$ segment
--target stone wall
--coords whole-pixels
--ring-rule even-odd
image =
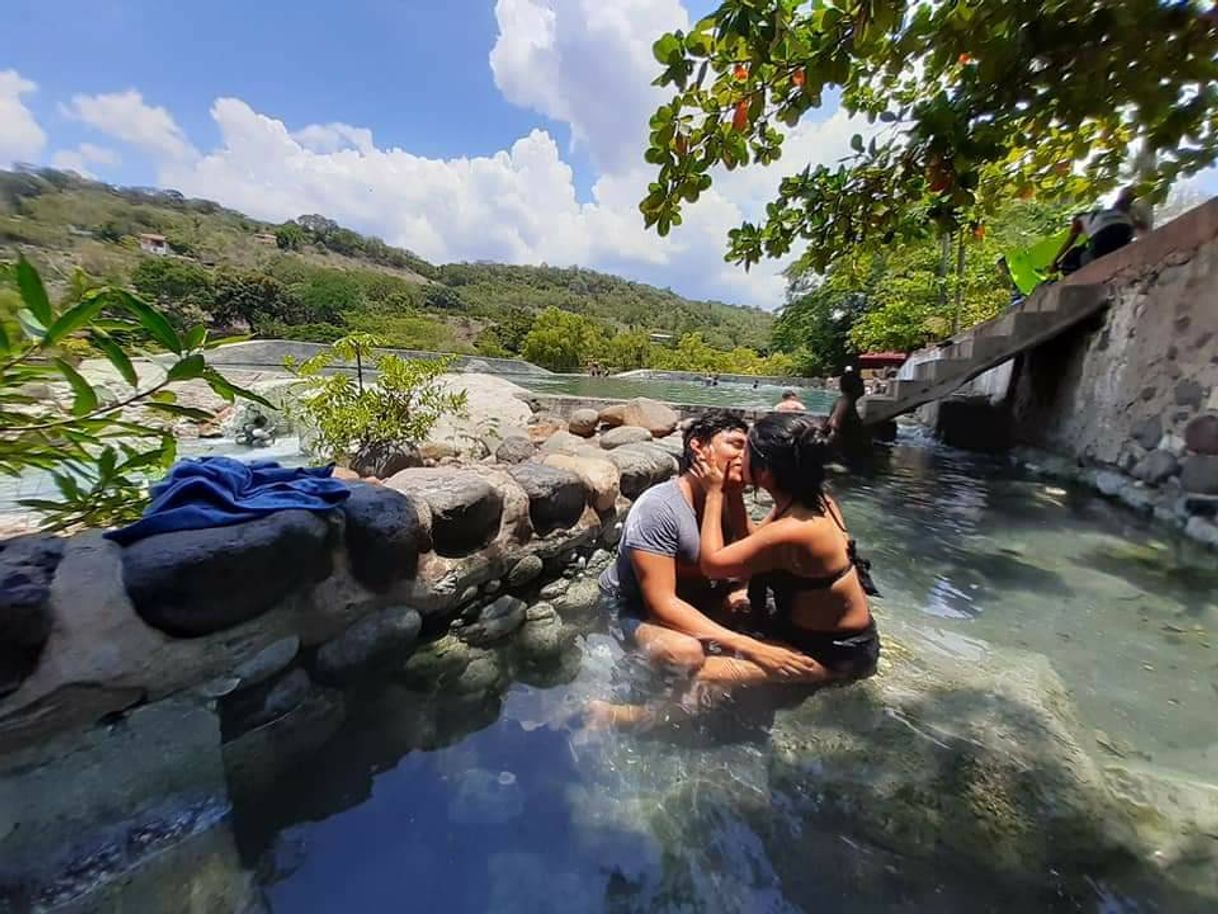
[[[720,380],[731,383],[750,384],[755,381],[768,385],[784,387],[800,387],[823,388],[829,383],[825,379],[784,376],[764,376],[729,374],[717,374]],[[637,369],[618,374],[614,377],[647,380],[688,381],[697,382],[707,376],[708,372],[674,371],[647,369]]]
[[[595,575],[572,581],[576,569],[598,570],[607,564],[632,498],[677,471],[676,415],[658,404],[641,403],[614,415],[603,435],[596,414],[574,434],[552,421],[537,422],[498,459],[403,469],[382,482],[352,481],[350,499],[329,513],[286,511],[232,526],[158,534],[123,548],[95,530],[66,538],[27,536],[0,542],[0,911],[84,905],[174,857],[185,841],[199,839],[216,867],[232,861],[230,842],[212,832],[227,814],[229,790],[264,782],[310,741],[327,739],[345,718],[344,689],[372,675],[396,678],[404,688],[476,705],[503,685],[508,673],[538,676],[549,666],[567,664],[577,625],[599,603]],[[226,883],[216,910],[226,909],[242,884]]]
[[[208,354],[208,362],[222,368],[226,366],[247,369],[282,369],[284,359],[289,356],[301,362],[328,347],[319,343],[279,340],[253,340],[224,346]],[[454,367],[459,370],[514,375],[550,375],[550,371],[523,360],[448,354],[454,358]],[[431,359],[446,353],[399,349],[388,349],[387,351],[406,359]],[[354,370],[354,366],[336,362],[335,367]]]
[[[1212,499],[1218,496],[1218,200],[1212,200],[1127,248],[1090,265],[1067,280],[1073,283],[1106,283],[1112,304],[1103,314],[1025,354],[1012,395],[1013,432],[1020,443],[1049,451],[1096,471],[1126,474],[1132,487],[1123,500],[1186,525],[1200,515],[1193,527],[1199,539],[1218,541],[1218,530],[1204,529],[1215,512]],[[1111,477],[1100,490],[1113,495],[1118,487]]]
[[[621,405],[628,401],[622,399],[587,397],[572,395],[541,394],[530,392],[519,396],[534,406],[537,410],[567,419],[576,411],[590,409],[599,412],[609,407]],[[683,419],[697,418],[711,411],[727,408],[733,412],[738,413],[750,422],[775,411],[767,409],[747,408],[743,409],[703,404],[669,403],[665,404],[670,407]],[[817,416],[828,416],[824,413],[810,412]]]

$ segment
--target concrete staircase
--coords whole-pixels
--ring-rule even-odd
[[[887,393],[865,397],[860,401],[859,410],[864,422],[869,425],[889,420],[911,411],[921,405],[947,396],[975,377],[1024,351],[1035,347],[1106,307],[1108,303],[1108,288],[1104,282],[1084,283],[1067,282],[1040,287],[1020,305],[989,321],[976,325],[944,344],[918,352],[930,358],[915,365],[913,379],[890,381]]]

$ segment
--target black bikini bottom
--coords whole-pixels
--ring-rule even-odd
[[[881,642],[874,620],[864,629],[853,632],[821,632],[809,630],[784,621],[771,620],[766,626],[762,634],[784,643],[816,660],[841,678],[854,679],[867,678],[875,673],[881,648]]]

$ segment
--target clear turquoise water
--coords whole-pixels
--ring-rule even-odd
[[[776,405],[786,387],[760,384],[756,389],[749,384],[722,382],[717,386],[681,381],[659,381],[624,378],[595,378],[578,375],[553,375],[532,377],[512,377],[513,381],[539,393],[563,394],[599,398],[627,399],[637,397],[648,397],[669,402],[743,408],[767,408]],[[828,414],[837,397],[833,392],[808,388],[795,388],[806,407],[813,412]]]
[[[580,638],[570,666],[546,680],[520,678],[478,707],[444,706],[395,684],[373,686],[348,696],[350,717],[341,730],[268,793],[237,805],[235,821],[245,860],[263,874],[269,909],[277,913],[421,910],[460,912],[968,912],[1081,911],[1109,914],[1170,910],[1096,882],[1079,893],[1061,894],[1047,882],[1012,897],[947,866],[918,865],[787,814],[781,799],[770,794],[763,754],[756,740],[693,746],[675,740],[586,732],[572,722],[589,698],[606,697],[621,653],[613,639],[595,629]],[[1072,693],[1084,722],[1139,759],[1218,784],[1218,573],[1212,556],[1165,537],[1128,513],[1094,497],[1023,477],[1002,463],[908,442],[871,478],[843,478],[836,484],[850,525],[872,559],[884,598],[876,604],[881,626],[909,641],[935,645],[967,664],[991,644],[1045,653]],[[800,859],[777,857],[756,831],[756,816],[770,817],[799,838]],[[676,803],[673,785],[688,786]]]

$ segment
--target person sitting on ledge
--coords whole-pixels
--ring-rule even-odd
[[[786,389],[783,392],[779,403],[774,406],[775,410],[785,412],[802,412],[806,410],[805,406],[799,398],[798,393],[792,389]]]

